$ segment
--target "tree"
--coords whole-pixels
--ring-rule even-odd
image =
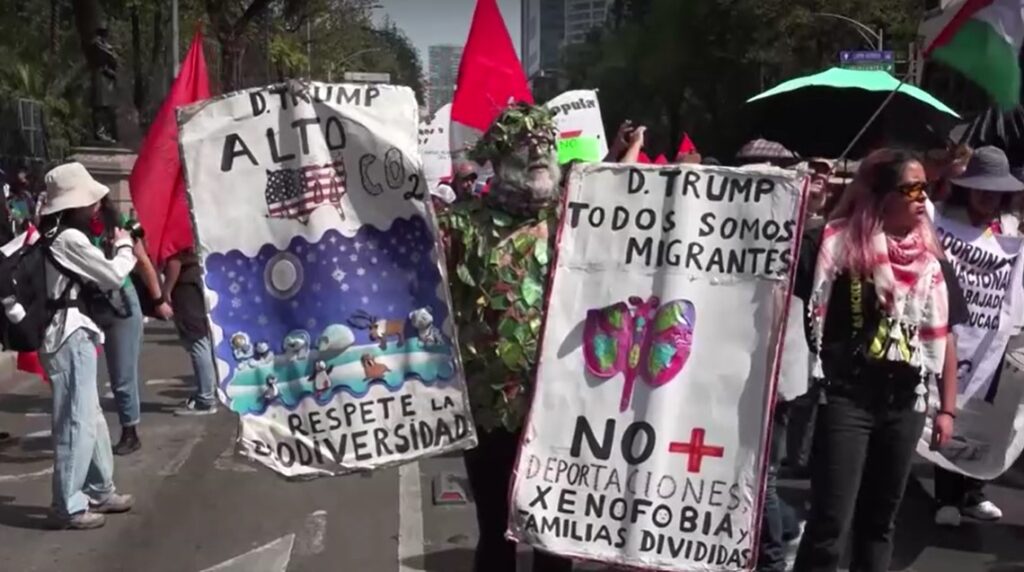
[[[816,72],[835,64],[840,49],[868,49],[850,24],[814,15],[823,12],[843,14],[877,28],[884,27],[889,45],[902,50],[913,40],[923,9],[913,0],[637,0],[615,0],[605,27],[585,44],[568,48],[565,55],[567,76],[572,87],[599,88],[608,132],[613,132],[624,118],[642,122],[650,126],[650,147],[666,153],[673,152],[684,130],[692,135],[703,151],[730,157],[748,135],[743,122],[743,106],[746,99],[790,77]]]

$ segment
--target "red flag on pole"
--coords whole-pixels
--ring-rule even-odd
[[[503,19],[495,0],[477,0],[468,39],[461,59],[451,113],[451,148],[454,153],[462,152],[472,145],[511,102],[534,102],[526,77]]]
[[[129,180],[133,205],[142,226],[145,230],[147,249],[157,267],[169,257],[193,245],[193,235],[185,193],[185,186],[179,156],[176,108],[209,98],[210,92],[206,64],[203,51],[201,30],[197,30],[179,72],[159,110],[144,140]]]

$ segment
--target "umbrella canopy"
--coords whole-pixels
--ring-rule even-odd
[[[951,138],[960,143],[966,144],[973,148],[991,145],[1002,149],[1008,157],[1011,165],[1024,165],[1024,109],[1019,105],[1010,111],[1004,112],[997,107],[993,107],[980,114],[971,121],[956,127],[951,133]]]
[[[956,112],[928,93],[912,85],[904,84],[886,72],[833,68],[818,74],[792,79],[748,100],[747,105],[752,129],[756,135],[777,141],[802,155],[836,157],[841,153],[890,94],[898,89],[897,93],[854,148],[851,156],[860,157],[881,144],[926,148],[944,146],[947,134],[959,117]]]

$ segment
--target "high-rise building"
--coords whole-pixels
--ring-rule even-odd
[[[523,0],[522,5],[521,25],[522,35],[521,41],[522,63],[527,76],[532,80],[546,70],[552,70],[560,67],[560,54],[565,33],[565,0]]]
[[[429,103],[429,110],[432,114],[439,108],[452,101],[455,87],[457,81],[459,64],[462,56],[463,47],[454,45],[433,45],[428,47],[428,64],[429,70],[428,79],[429,91],[427,99]]]
[[[555,74],[561,66],[562,48],[567,45],[584,41],[588,32],[595,27],[602,25],[605,21],[611,0],[523,0],[521,13],[522,47],[522,62],[527,75],[531,80],[539,76]]]
[[[594,28],[603,25],[606,19],[608,8],[611,3],[611,0],[563,0],[565,4],[565,32],[564,39],[566,45],[584,42],[589,31]]]

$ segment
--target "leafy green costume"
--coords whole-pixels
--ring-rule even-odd
[[[520,429],[529,405],[531,385],[536,368],[545,297],[558,219],[556,205],[524,204],[523,197],[492,190],[483,201],[475,200],[459,203],[440,216],[439,222],[446,245],[453,306],[474,420],[485,431],[503,428],[513,433]],[[554,128],[549,112],[543,108],[522,105],[507,109],[475,148],[472,155],[478,162],[498,160],[522,144],[553,146]]]

